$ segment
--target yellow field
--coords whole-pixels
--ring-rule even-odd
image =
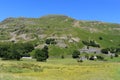
[[[48,62],[37,62],[33,60],[14,61],[0,61],[0,80],[120,80],[120,63],[107,62],[93,61],[86,61],[82,63],[77,63],[77,61],[72,59],[51,59],[53,60],[48,60]]]

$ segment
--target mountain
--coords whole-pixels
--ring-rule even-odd
[[[92,40],[99,44],[100,44],[101,48],[112,47],[119,47],[120,43],[120,24],[111,23],[107,23],[98,21],[89,21],[77,20],[67,16],[63,15],[49,15],[38,18],[23,18],[25,17],[13,18],[11,17],[6,19],[1,22],[0,23],[0,42],[6,42],[10,41],[19,42],[31,41],[35,41],[38,45],[37,47],[42,47],[45,43],[46,39],[50,39],[51,38],[56,40],[57,44],[55,45],[50,45],[50,48],[51,54],[60,53],[66,53],[66,54],[75,49],[78,49],[84,47],[84,43],[83,45],[82,41],[88,41]]]

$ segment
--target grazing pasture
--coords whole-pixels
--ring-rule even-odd
[[[32,59],[23,59],[20,61],[4,61],[0,60],[0,80],[120,80],[120,63],[118,62],[96,61],[90,61],[78,62],[74,59],[69,58],[61,59],[56,59],[52,58],[54,59],[48,59],[48,61],[46,62],[36,62],[36,60]]]

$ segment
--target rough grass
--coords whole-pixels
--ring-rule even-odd
[[[49,37],[67,37],[67,39],[63,40],[62,40],[67,46],[67,48],[62,48],[54,46],[50,46],[49,49],[50,56],[53,56],[68,55],[66,54],[71,55],[73,51],[77,49],[81,49],[84,45],[82,43],[83,40],[87,41],[89,40],[93,40],[100,44],[101,48],[116,47],[120,47],[118,46],[120,43],[120,24],[116,24],[106,23],[95,21],[79,21],[66,16],[60,15],[47,15],[49,16],[44,16],[40,18],[10,18],[3,20],[5,21],[0,22],[0,43],[2,40],[2,42],[6,41],[6,42],[10,40],[14,37],[19,41],[17,42],[23,42],[27,40],[28,41],[34,40],[33,43],[34,44],[36,43],[40,45],[40,46],[44,44],[45,44],[45,40]],[[69,43],[70,38],[78,38],[81,40],[78,42]],[[18,37],[24,34],[26,34],[26,39]],[[99,40],[99,37],[102,37],[103,39],[104,40]],[[14,34],[16,34],[16,37],[9,34]],[[74,26],[77,21],[77,25],[76,27]],[[6,27],[3,27],[4,26]],[[41,36],[43,37],[40,37]]]
[[[25,59],[21,61],[0,61],[0,80],[119,80],[120,76],[120,63],[116,62],[109,62],[91,61],[86,61],[82,63],[77,63],[77,61],[72,59],[68,59],[70,58],[66,59],[50,59],[46,62],[37,62],[34,60],[25,60]]]

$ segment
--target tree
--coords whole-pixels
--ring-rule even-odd
[[[46,45],[42,50],[40,49],[36,49],[35,53],[35,57],[37,61],[46,61],[48,58],[49,57],[48,52],[48,47]]]
[[[22,51],[19,47],[21,46],[16,43],[12,43],[6,44],[8,43],[2,43],[0,46],[0,57],[3,59],[10,60],[17,59],[15,60],[20,60],[21,56],[21,53]]]
[[[30,53],[33,49],[34,51],[34,47],[33,44],[27,42],[27,43],[20,44],[22,45],[21,48],[23,52],[22,51],[22,56],[25,57],[29,57],[30,56],[29,51]]]
[[[13,59],[20,60],[21,58],[21,54],[22,50],[19,48],[22,46],[16,43],[14,44],[12,44],[9,51],[11,51],[7,54],[9,54],[8,57],[8,59]]]
[[[49,58],[48,51],[48,46],[43,46],[45,47],[41,50],[44,52],[45,52],[46,59],[47,58]]]
[[[72,54],[72,57],[75,58],[79,58],[80,52],[81,51],[75,50],[74,50]]]
[[[4,59],[6,59],[8,56],[10,45],[10,43],[0,43],[0,57]]]
[[[46,61],[47,57],[46,58],[45,52],[39,49],[36,49],[35,53],[35,57],[37,61]]]
[[[26,55],[28,56],[30,51],[31,52],[34,48],[34,46],[32,44],[28,43],[0,43],[0,57],[3,59],[11,60],[10,59],[12,60],[16,59],[17,60],[21,60],[19,59],[23,56],[27,56]]]

